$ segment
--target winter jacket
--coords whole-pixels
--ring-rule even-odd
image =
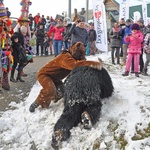
[[[88,37],[88,33],[86,29],[85,28],[81,28],[77,26],[75,25],[77,24],[73,24],[70,30],[71,40],[71,44],[75,43],[76,42],[80,42],[78,41],[82,42],[85,46],[87,45],[89,40]]]
[[[65,31],[64,32],[64,41],[68,41],[69,38],[71,40],[70,34],[69,33],[70,29],[72,26],[72,24],[68,24],[66,27]]]
[[[15,36],[18,38],[19,42],[24,47],[24,37],[19,30],[19,32],[16,32],[13,34],[13,38]],[[20,29],[19,29],[20,30]]]
[[[45,34],[44,33],[44,29],[38,29],[36,35],[38,41],[44,41]]]
[[[132,25],[128,26],[125,27],[125,28],[121,30],[123,39],[122,38],[122,43],[124,44],[128,44],[130,43],[126,43],[124,39],[126,36],[131,34],[132,29]]]
[[[128,49],[128,53],[135,54],[133,53],[140,54],[141,54],[141,50],[142,48],[141,44],[144,38],[144,37],[140,30],[138,31],[136,32],[138,33],[133,34],[133,32],[131,36],[128,36],[125,38],[125,42],[130,42]]]
[[[38,23],[40,18],[41,17],[37,15],[35,16],[34,17],[34,21],[37,26]]]
[[[54,40],[63,40],[63,32],[65,31],[65,27],[63,26],[59,26],[55,25],[57,26],[50,26],[49,33],[54,33]]]
[[[140,30],[143,34],[145,37],[148,31],[146,27],[147,26],[140,26]]]
[[[89,41],[91,42],[96,41],[96,31],[94,29],[90,29],[88,33],[89,37]]]
[[[111,38],[110,47],[113,48],[120,48],[122,43],[122,37],[121,32],[119,28],[117,29],[112,28],[112,30],[110,32],[110,40]],[[115,32],[115,30],[116,30],[116,31]]]
[[[145,37],[144,40],[144,49],[146,53],[150,53],[150,32],[148,32]]]
[[[29,18],[30,22],[29,21],[29,26],[32,27],[34,19],[34,18],[30,16]]]

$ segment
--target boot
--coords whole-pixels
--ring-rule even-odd
[[[143,74],[141,75],[148,76],[147,71],[147,69],[143,69],[145,70],[141,73]]]
[[[84,129],[91,129],[92,127],[91,119],[90,115],[86,112],[83,112],[81,116],[81,122],[83,123]]]
[[[15,69],[12,69],[11,72],[10,81],[12,82],[16,82],[16,80],[14,78]]]
[[[54,149],[55,150],[59,150],[59,148],[62,138],[62,134],[61,130],[57,130],[59,131],[55,131],[52,136],[52,140],[51,145]]]
[[[135,74],[136,77],[139,77],[139,73],[137,71]]]
[[[128,76],[129,75],[129,71],[125,71],[122,75],[123,76]]]
[[[37,107],[39,106],[36,102],[35,100],[30,106],[29,109],[30,112],[34,112]]]
[[[10,81],[16,83],[14,82],[18,82],[13,78],[15,77],[10,77]]]
[[[17,78],[16,81],[25,82],[21,77],[20,73],[21,75],[21,73],[18,72]]]
[[[26,74],[22,71],[21,74],[21,76],[26,77],[28,75]]]

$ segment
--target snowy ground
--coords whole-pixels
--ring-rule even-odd
[[[71,130],[72,134],[68,142],[63,142],[61,150],[128,150],[150,150],[150,83],[150,76],[142,76],[141,74],[138,79],[134,74],[130,74],[128,77],[124,77],[121,75],[124,71],[124,67],[117,65],[111,65],[110,57],[110,53],[106,54],[101,54],[94,56],[90,56],[86,58],[92,60],[97,60],[97,57],[101,57],[105,64],[105,67],[109,72],[113,82],[115,89],[115,91],[112,97],[103,101],[102,111],[99,122],[93,127],[91,131],[86,131],[79,123],[79,126]],[[1,112],[0,123],[0,150],[30,150],[36,147],[36,149],[41,150],[52,150],[51,145],[51,136],[53,132],[53,128],[63,109],[63,100],[60,100],[57,104],[52,103],[48,109],[44,109],[38,108],[34,113],[30,113],[28,109],[30,105],[36,98],[41,88],[37,81],[37,83],[33,87],[29,95],[24,102],[17,104],[13,102],[10,104],[14,110],[8,110],[4,112]],[[150,74],[150,70],[148,73]]]

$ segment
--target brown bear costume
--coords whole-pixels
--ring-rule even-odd
[[[42,88],[38,96],[35,101],[31,104],[30,109],[29,107],[30,112],[34,112],[36,107],[37,108],[40,104],[42,107],[43,108],[47,108],[50,104],[53,99],[55,103],[56,102],[63,97],[63,91],[64,93],[63,87],[63,83],[61,80],[65,78],[73,69],[79,66],[90,66],[93,68],[99,69],[99,71],[102,67],[102,62],[90,61],[85,60],[85,48],[82,42],[76,42],[70,46],[69,51],[65,50],[62,51],[59,55],[49,62],[44,66],[40,69],[37,75],[37,78],[42,87]]]

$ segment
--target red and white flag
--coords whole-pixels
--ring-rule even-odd
[[[105,8],[104,4],[102,0],[92,0],[93,2],[93,8],[94,24],[97,35],[96,43],[96,47],[100,50],[106,52],[108,51],[108,47],[107,34],[106,16]]]

